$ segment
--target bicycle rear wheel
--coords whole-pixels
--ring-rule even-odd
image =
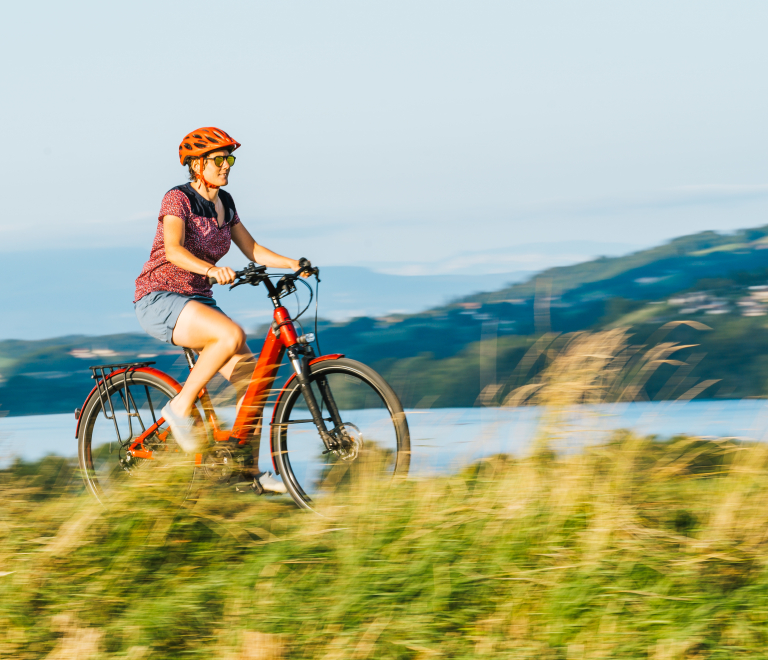
[[[194,459],[183,454],[165,425],[145,440],[145,448],[152,451],[152,460],[131,457],[126,453],[130,444],[161,417],[161,410],[177,392],[172,386],[154,374],[138,371],[131,371],[126,374],[118,374],[106,379],[106,392],[94,394],[82,411],[78,440],[78,452],[80,467],[89,491],[103,503],[115,498],[140,475],[142,481],[147,478],[164,486],[169,495],[187,495],[194,475]],[[197,411],[195,415],[202,424],[201,415]],[[134,416],[126,414],[129,406]],[[111,401],[111,407],[106,399],[107,395]]]
[[[293,499],[302,508],[315,509],[313,496],[359,485],[364,480],[407,475],[410,461],[410,439],[407,421],[398,397],[384,379],[372,369],[358,362],[344,358],[319,362],[310,366],[310,382],[329,431],[339,437],[339,431],[349,442],[344,450],[327,451],[309,414],[298,381],[293,379],[282,393],[276,408],[272,428],[272,449],[276,467]],[[328,394],[322,395],[325,387],[338,408],[342,429],[336,428],[329,410]]]

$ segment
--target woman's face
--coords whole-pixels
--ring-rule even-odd
[[[203,175],[206,181],[213,185],[224,186],[228,184],[228,177],[231,167],[227,162],[226,157],[231,153],[226,149],[222,149],[210,153],[205,156]],[[214,160],[216,156],[223,156],[225,159],[220,167],[216,166]],[[199,159],[197,162],[199,168]]]

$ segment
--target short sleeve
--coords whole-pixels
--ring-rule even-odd
[[[241,222],[236,210],[234,210],[234,216],[230,224],[230,226],[234,226],[238,224]]]
[[[179,190],[173,189],[166,193],[162,201],[158,219],[162,221],[166,215],[172,215],[178,217],[186,222],[189,218],[191,211],[191,206],[188,198]]]

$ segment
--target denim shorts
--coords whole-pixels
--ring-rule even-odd
[[[166,343],[173,344],[172,337],[175,326],[179,316],[185,305],[192,300],[209,306],[223,313],[212,298],[200,295],[188,295],[165,291],[154,291],[144,296],[134,304],[135,312],[140,324],[147,334]]]

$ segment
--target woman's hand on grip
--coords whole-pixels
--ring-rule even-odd
[[[293,260],[292,269],[295,272],[302,268],[308,267],[310,269],[312,268],[311,263],[307,258],[302,258],[298,260]],[[301,274],[301,278],[306,278],[310,277],[311,273],[306,271]]]
[[[230,284],[234,282],[236,278],[235,272],[230,267],[218,267],[214,266],[209,269],[206,275],[209,279],[214,279],[220,285]]]

